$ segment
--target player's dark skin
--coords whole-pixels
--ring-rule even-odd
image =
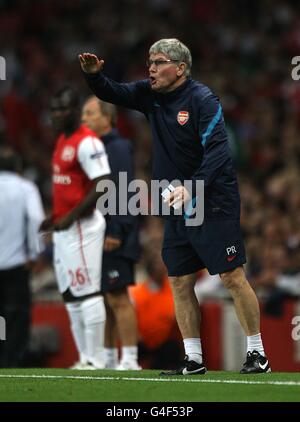
[[[80,125],[80,117],[79,108],[74,104],[74,100],[66,93],[65,93],[59,97],[52,98],[50,106],[51,110],[51,118],[53,126],[58,133],[64,133],[66,137],[70,136],[77,130]],[[55,223],[54,224],[52,216],[45,219],[40,226],[40,231],[59,231],[68,229],[72,224],[84,214],[93,206],[95,205],[101,193],[96,191],[97,184],[102,180],[106,180],[108,176],[106,175],[93,180],[94,184],[90,191],[83,201],[68,214]]]

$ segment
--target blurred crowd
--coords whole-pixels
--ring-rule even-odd
[[[93,0],[13,0],[0,0],[0,53],[7,61],[7,81],[0,81],[0,142],[11,146],[23,155],[25,175],[37,183],[41,191],[45,206],[49,206],[51,194],[50,171],[50,159],[55,135],[50,125],[48,108],[50,96],[65,83],[76,86],[83,98],[90,94],[80,70],[77,54],[86,51],[93,52],[105,59],[105,73],[116,80],[129,81],[147,77],[146,60],[149,46],[159,38],[177,37],[190,47],[193,57],[192,76],[206,84],[221,98],[234,158],[238,170],[242,203],[242,225],[245,237],[248,257],[247,271],[251,282],[258,291],[272,292],[279,289],[289,295],[300,295],[300,146],[299,138],[300,112],[300,84],[291,78],[291,59],[300,52],[300,6],[298,1],[264,0],[227,0],[112,0],[108,2]],[[151,136],[147,122],[139,113],[121,110],[118,125],[122,134],[132,140],[135,150],[136,177],[149,181],[151,176]],[[141,235],[142,243],[161,242],[162,225],[159,219],[143,218]]]

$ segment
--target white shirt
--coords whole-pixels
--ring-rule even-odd
[[[7,270],[24,264],[29,260],[35,260],[39,252],[41,252],[41,243],[38,228],[45,217],[40,195],[38,190],[34,183],[12,172],[0,171],[0,270]]]

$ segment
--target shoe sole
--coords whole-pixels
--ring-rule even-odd
[[[182,372],[178,373],[162,372],[158,375],[161,376],[186,376],[201,375],[205,375],[207,371],[207,369],[205,368],[196,372],[192,371],[190,373],[184,374]]]
[[[240,374],[245,375],[250,375],[254,374],[252,375],[263,374],[270,373],[272,372],[270,367],[267,371],[259,372],[240,372]]]

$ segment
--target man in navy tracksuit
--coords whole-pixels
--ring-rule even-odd
[[[185,45],[176,39],[162,39],[153,44],[149,51],[149,79],[130,83],[118,83],[104,76],[102,72],[104,61],[89,53],[83,53],[79,57],[87,82],[96,96],[106,101],[140,111],[145,114],[151,127],[153,139],[153,178],[159,180],[166,179],[170,182],[177,179],[183,183],[190,180],[192,187],[190,191],[183,186],[176,186],[167,199],[170,207],[184,204],[194,199],[197,181],[204,181],[204,220],[202,225],[192,227],[187,225],[185,215],[167,218],[165,224],[165,231],[162,255],[169,275],[173,292],[177,321],[183,338],[186,357],[182,365],[174,371],[162,372],[162,375],[195,374],[203,374],[207,371],[202,360],[202,352],[199,330],[200,321],[198,305],[194,291],[196,272],[205,266],[213,274],[219,273],[224,284],[232,295],[237,315],[247,337],[247,359],[240,373],[258,373],[270,371],[269,363],[265,356],[260,333],[260,319],[258,302],[256,296],[245,277],[243,266],[246,260],[239,220],[240,212],[240,201],[237,181],[231,158],[222,110],[219,100],[206,86],[190,78],[192,62],[191,53]]]
[[[137,360],[137,327],[135,311],[128,295],[127,286],[134,283],[134,263],[138,260],[139,254],[138,223],[137,216],[127,215],[105,215],[106,223],[106,229],[103,250],[102,275],[101,290],[104,295],[106,308],[105,353],[106,368],[124,370],[140,370]],[[134,179],[133,151],[130,141],[121,137],[116,128],[117,113],[115,105],[101,101],[96,97],[91,97],[86,100],[82,110],[82,122],[95,132],[104,143],[111,170],[111,179],[117,188],[119,184],[119,175],[122,171],[124,177],[126,172],[127,185]],[[121,346],[121,360],[118,364],[118,358],[117,341],[119,336]]]

